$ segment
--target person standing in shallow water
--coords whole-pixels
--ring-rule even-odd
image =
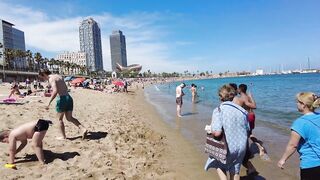
[[[197,87],[194,83],[193,85],[192,83],[191,87],[190,91],[191,90],[192,97],[192,101],[194,104],[197,96],[197,88],[196,90]]]
[[[287,159],[297,150],[300,155],[300,174],[301,180],[313,180],[320,179],[320,118],[320,114],[315,112],[315,108],[319,108],[320,104],[320,97],[311,92],[303,92],[297,94],[296,98],[298,111],[304,115],[297,119],[296,119],[291,127],[291,135],[285,151],[278,163],[278,167],[283,169]]]
[[[180,85],[176,87],[176,97],[177,111],[177,115],[178,117],[182,117],[181,112],[181,110],[183,102],[182,97],[184,96],[184,92],[181,90],[186,86],[185,83],[183,83],[181,84]]]
[[[59,120],[59,124],[60,130],[63,136],[57,139],[66,139],[65,128],[63,120],[64,115],[65,116],[67,120],[74,124],[75,125],[80,129],[82,129],[82,138],[85,138],[87,131],[85,127],[75,118],[72,116],[73,106],[73,101],[72,97],[68,94],[68,89],[62,77],[62,76],[55,74],[51,74],[51,72],[47,69],[41,69],[39,72],[39,77],[44,80],[48,80],[50,85],[52,88],[52,92],[50,100],[48,106],[45,108],[48,110],[51,103],[55,98],[58,94],[58,96],[56,104],[56,110],[58,114]]]

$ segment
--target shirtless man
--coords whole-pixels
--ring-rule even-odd
[[[194,104],[197,96],[197,87],[194,83],[193,85],[192,83],[191,87],[190,91],[191,90],[192,97],[192,101]]]
[[[183,102],[182,97],[183,95],[184,97],[184,92],[181,90],[186,86],[185,83],[184,83],[180,84],[180,85],[176,87],[176,97],[177,111],[177,115],[178,117],[182,117],[181,114],[181,110]]]
[[[254,130],[255,124],[255,115],[253,111],[253,109],[256,109],[256,104],[254,100],[254,99],[250,93],[248,95],[247,92],[247,85],[243,84],[240,84],[239,86],[239,90],[240,96],[239,101],[240,105],[242,102],[242,107],[248,111],[248,117],[250,128],[250,139],[258,146],[259,150],[259,154],[262,159],[267,160],[269,159],[265,151],[265,148],[262,146],[261,141],[259,141],[252,133],[253,128]]]
[[[44,80],[49,80],[49,83],[52,89],[51,97],[48,105],[45,110],[48,110],[51,103],[55,98],[58,94],[58,97],[56,103],[56,110],[58,114],[59,120],[59,125],[62,135],[62,137],[57,139],[66,139],[65,128],[63,120],[64,115],[65,115],[67,120],[71,122],[75,125],[80,129],[82,129],[82,138],[85,138],[87,131],[85,127],[75,118],[72,116],[73,106],[73,101],[72,97],[68,94],[68,89],[65,83],[63,78],[59,75],[55,74],[51,74],[51,72],[47,69],[41,69],[39,72],[39,77]]]
[[[32,147],[34,150],[38,159],[41,164],[45,164],[45,162],[43,150],[43,144],[42,142],[50,124],[52,124],[52,122],[47,120],[40,119],[37,121],[33,121],[22,125],[10,131],[11,130],[5,130],[0,132],[0,141],[4,143],[8,143],[9,145],[9,164],[12,165],[15,163],[15,155],[21,151],[26,145],[28,141],[26,140],[28,139],[32,139]],[[18,141],[22,142],[21,143],[17,149],[16,145],[17,140]],[[15,166],[11,166],[12,168]]]

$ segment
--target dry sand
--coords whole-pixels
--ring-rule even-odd
[[[0,179],[215,179],[216,175],[214,171],[207,172],[203,171],[204,161],[203,156],[187,141],[178,133],[165,124],[151,105],[145,102],[142,91],[117,94],[108,94],[96,91],[83,89],[72,89],[70,93],[74,100],[74,117],[78,118],[81,123],[88,128],[89,133],[86,139],[82,140],[77,127],[65,120],[66,133],[69,140],[56,140],[60,135],[54,104],[52,104],[49,111],[44,110],[50,98],[42,97],[34,97],[23,99],[30,102],[23,105],[0,105],[0,129],[13,128],[23,123],[41,118],[53,120],[54,124],[50,127],[44,140],[45,157],[48,164],[41,167],[29,143],[17,156],[17,170],[7,169],[3,166],[7,161],[8,144],[0,144],[0,160],[1,166]],[[10,87],[0,85],[0,94],[6,95]]]

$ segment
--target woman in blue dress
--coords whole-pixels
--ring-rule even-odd
[[[279,160],[278,165],[282,170],[286,161],[297,149],[300,155],[300,176],[302,180],[311,180],[320,179],[320,118],[320,114],[315,112],[315,109],[320,106],[320,98],[313,93],[309,92],[303,92],[296,95],[297,104],[297,110],[303,114],[299,119],[295,120],[291,128],[291,136],[285,151],[281,159]]]
[[[214,109],[212,117],[211,127],[211,131],[213,135],[217,137],[221,136],[223,128],[227,143],[228,147],[227,159],[226,164],[224,164],[217,160],[209,156],[205,166],[205,170],[208,170],[210,168],[216,168],[220,179],[223,180],[227,179],[227,172],[231,173],[230,174],[230,178],[239,180],[240,176],[239,174],[241,165],[246,152],[246,148],[248,137],[249,125],[247,119],[247,111],[240,106],[232,102],[232,101],[236,94],[235,89],[229,85],[223,85],[219,90],[219,96],[222,103],[218,107]]]

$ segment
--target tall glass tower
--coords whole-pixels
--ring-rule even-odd
[[[111,61],[112,71],[117,71],[116,66],[117,63],[125,67],[127,66],[127,62],[126,45],[125,37],[122,32],[123,31],[118,30],[112,32],[112,35],[110,35],[110,43],[111,57]]]
[[[13,27],[15,25],[11,23],[0,19],[0,42],[3,46],[4,47],[0,49],[1,53],[4,54],[4,50],[7,49],[20,50],[25,51],[25,41],[24,32]],[[15,58],[13,62],[14,66],[14,68],[26,68],[26,59],[24,58]],[[0,65],[2,65],[4,56],[1,56],[0,59]]]
[[[83,20],[80,25],[79,29],[80,45],[80,51],[85,52],[86,52],[87,56],[87,61],[86,65],[89,69],[91,71],[98,71],[103,70],[102,48],[101,45],[101,35],[100,28],[97,22],[95,21],[91,18],[85,20]]]

